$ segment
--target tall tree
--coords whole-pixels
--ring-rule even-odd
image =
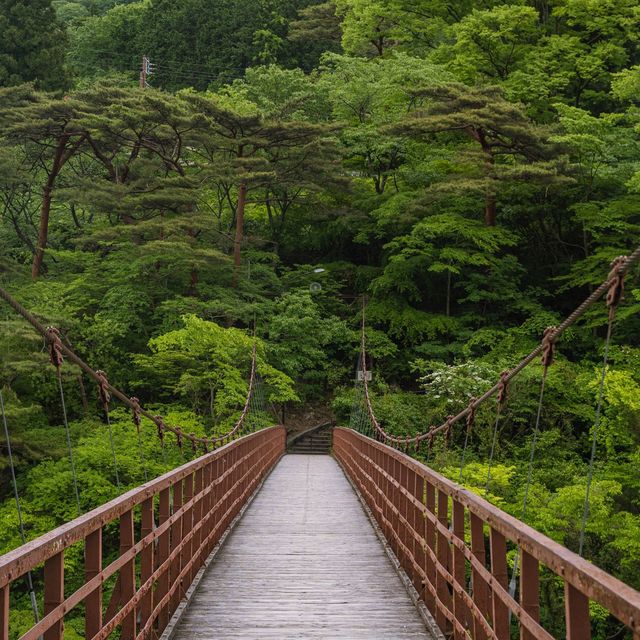
[[[245,212],[250,194],[265,193],[270,205],[279,207],[281,222],[292,202],[304,189],[318,184],[324,176],[320,168],[325,162],[323,136],[326,132],[325,127],[307,122],[267,117],[238,91],[231,90],[225,95],[187,93],[182,96],[189,104],[193,114],[200,122],[195,151],[203,183],[222,185],[232,205],[231,192],[236,193],[234,224],[235,228],[234,249],[235,283],[240,265],[245,229]],[[315,172],[314,179],[309,175]]]
[[[32,265],[32,276],[35,280],[41,274],[44,256],[48,242],[49,221],[53,198],[59,177],[64,167],[86,142],[86,133],[75,125],[79,103],[72,99],[58,99],[44,93],[34,92],[26,86],[0,92],[0,121],[3,125],[5,141],[11,146],[21,148],[25,161],[42,180],[42,190],[37,239]]]
[[[498,86],[474,88],[455,83],[449,83],[441,86],[433,86],[415,92],[416,103],[423,105],[412,112],[402,125],[393,129],[413,135],[428,136],[443,134],[473,141],[472,154],[463,159],[473,168],[471,174],[457,171],[454,179],[465,179],[465,187],[484,193],[484,218],[486,226],[495,226],[497,222],[497,198],[501,184],[509,182],[528,181],[547,183],[560,179],[561,155],[551,162],[552,148],[547,142],[549,133],[529,119],[521,106],[507,101]]]
[[[301,67],[309,71],[317,65],[322,54],[329,51],[338,52],[341,48],[341,39],[340,20],[336,13],[336,6],[334,1],[317,3],[300,10],[296,20],[292,21],[289,27],[288,39],[296,49],[298,61]]]
[[[67,79],[64,69],[64,60],[67,42],[66,30],[58,20],[54,9],[50,0],[0,0],[0,86],[11,86],[26,82],[34,82],[39,88],[47,90],[56,90],[64,88],[67,84]]]

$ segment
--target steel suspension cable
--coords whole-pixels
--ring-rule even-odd
[[[501,417],[506,403],[507,395],[507,372],[503,372],[501,375],[501,380],[497,398],[497,409],[489,461],[488,465],[487,476],[485,487],[485,497],[488,495],[490,486],[492,469],[497,441],[498,429]]]
[[[502,410],[500,406],[498,406],[492,437],[492,440],[488,465],[487,471],[487,475],[484,492],[485,498],[488,495],[491,481],[491,476],[495,452],[497,441],[498,429],[500,421]]]
[[[616,275],[616,279],[612,282],[607,299],[607,303],[609,307],[609,314],[606,339],[605,340],[602,369],[599,382],[598,397],[594,422],[593,432],[585,498],[579,538],[579,556],[583,554],[587,521],[589,516],[591,491],[593,479],[598,434],[600,429],[606,377],[607,373],[610,346],[617,307],[624,292],[624,273],[620,273],[616,268],[623,258],[618,258],[612,271]]]
[[[461,458],[459,476],[459,484],[462,484],[463,480],[463,475],[466,459],[466,455],[470,439],[471,432],[475,421],[477,406],[475,398],[471,398],[471,405],[472,409],[466,418],[466,427],[464,444]],[[416,448],[419,446],[416,442]]]
[[[215,447],[236,437],[246,420],[249,409],[249,402],[255,381],[257,370],[257,345],[254,337],[252,352],[251,368],[248,393],[244,407],[240,417],[231,430],[219,436],[204,438],[199,438],[191,434],[185,434],[179,428],[165,424],[161,416],[155,415],[140,407],[140,415],[147,418],[157,425],[159,432],[169,432],[174,434],[180,443],[184,437],[197,445],[210,446]],[[97,382],[100,383],[99,373],[81,359],[70,347],[62,343],[59,332],[55,329],[55,335],[46,328],[12,296],[0,286],[0,296],[39,333],[44,337],[51,347],[54,342],[61,358],[65,357],[75,364]],[[106,388],[111,396],[116,398],[133,411],[134,405],[131,399],[107,381]]]
[[[583,555],[587,521],[589,516],[590,506],[590,498],[594,472],[594,468],[597,445],[597,439],[601,421],[601,417],[604,394],[604,388],[608,363],[608,358],[612,327],[612,323],[610,322],[608,329],[604,352],[603,365],[599,383],[598,399],[594,423],[586,490],[582,516],[579,540],[579,555]]]
[[[106,375],[103,371],[97,371],[99,378],[98,386],[100,399],[102,404],[108,428],[109,439],[112,457],[117,488],[120,490],[121,488],[117,458],[115,448],[112,425],[111,426],[109,406],[110,396],[108,389],[108,383]]]
[[[0,387],[0,411],[2,418],[9,462],[14,497],[16,505],[20,538],[23,544],[27,542],[20,499],[19,495],[11,442],[2,389]],[[39,621],[39,612],[31,571],[26,572],[26,579],[34,618],[36,625]]]
[[[62,376],[59,366],[56,370],[56,374],[61,402],[68,452],[70,463],[75,498],[78,516],[82,515],[78,485],[77,474],[75,464],[71,439],[64,392],[62,381]]]
[[[640,262],[640,246],[634,252],[627,257],[622,256],[614,261],[610,274],[571,314],[548,335],[547,339],[555,343],[562,334],[573,325],[607,292],[636,265]],[[371,405],[371,401],[366,378],[366,365],[364,361],[366,357],[365,322],[365,309],[363,300],[361,351],[363,355],[363,368],[365,372],[364,389],[367,409],[376,432],[385,442],[389,442],[395,445],[406,445],[411,442],[418,443],[426,440],[431,443],[435,435],[451,429],[453,425],[459,422],[468,416],[472,409],[471,403],[464,409],[454,416],[450,416],[444,423],[436,427],[432,427],[427,431],[412,437],[400,437],[392,435],[382,428],[376,418]],[[544,352],[545,344],[544,340],[514,367],[503,375],[500,381],[495,384],[483,394],[473,401],[476,406],[485,402],[500,391],[502,382],[508,383]]]

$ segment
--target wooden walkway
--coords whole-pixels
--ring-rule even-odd
[[[204,575],[189,607],[178,624],[174,637],[180,640],[245,639],[283,640],[292,639],[432,639],[387,556],[347,479],[333,458],[319,455],[287,455],[278,464]]]

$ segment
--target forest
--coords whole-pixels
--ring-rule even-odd
[[[238,418],[246,391],[254,331],[268,404],[277,415],[331,412],[338,424],[348,425],[355,397],[363,306],[375,412],[388,431],[405,436],[422,433],[464,408],[539,343],[547,326],[556,326],[606,278],[615,257],[631,254],[640,243],[640,5],[634,0],[313,0],[0,0],[0,284],[47,324],[58,326],[65,342],[116,385],[195,435],[222,433]],[[527,524],[578,552],[587,478],[593,479],[583,556],[640,590],[640,285],[633,270],[613,327],[598,430],[594,433],[608,317],[605,303],[596,305],[562,337],[547,378],[533,466],[530,459],[542,367],[537,361],[513,383],[498,425],[493,404],[480,409],[466,448],[464,425],[430,453],[429,465],[519,518],[527,492]],[[27,540],[77,515],[56,375],[41,341],[8,306],[0,303],[0,388],[11,439]],[[141,431],[147,467],[143,471],[129,413],[115,404],[111,419],[119,467],[117,483],[95,384],[73,366],[63,368],[63,380],[83,512],[194,455],[176,450],[162,460],[154,426],[143,420]],[[0,440],[0,554],[22,544],[5,440]],[[549,577],[542,585],[544,625],[559,634],[557,583]],[[604,609],[591,604],[595,639],[627,637]],[[12,610],[14,628],[28,629],[32,621],[26,590],[23,606]],[[70,621],[64,638],[83,637]]]

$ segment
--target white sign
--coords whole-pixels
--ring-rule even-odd
[[[361,370],[357,370],[357,381],[364,381],[365,379],[365,372]],[[372,372],[368,371],[366,373],[366,381],[368,382],[372,381]]]

